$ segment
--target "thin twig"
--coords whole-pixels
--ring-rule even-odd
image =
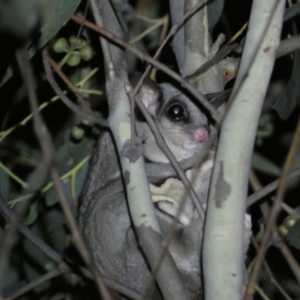
[[[17,227],[18,230],[36,246],[50,258],[57,263],[60,264],[63,262],[63,259],[59,253],[58,253],[50,247],[42,240],[38,237],[26,226],[20,223],[19,223]],[[3,216],[8,219],[9,222],[13,222],[13,220],[17,217],[7,205],[0,195],[0,210]]]
[[[94,114],[93,112],[84,99],[78,91],[78,89],[69,79],[64,73],[61,69],[59,65],[49,56],[49,60],[51,65],[55,71],[66,84],[69,88],[75,95],[78,99],[79,101],[87,112],[92,115]]]
[[[285,242],[279,235],[277,231],[276,231],[274,240],[276,241],[273,244],[279,249],[286,260],[288,264],[293,272],[298,282],[299,285],[300,283],[300,267],[298,262],[294,257],[292,253]]]
[[[247,205],[248,207],[252,205],[270,193],[277,189],[277,188],[279,184],[279,179],[276,180],[265,186],[260,190],[254,193],[247,198]],[[293,170],[288,176],[287,180],[289,181],[300,175],[300,168],[296,168],[298,169]]]
[[[270,300],[264,292],[262,288],[260,288],[256,283],[255,288],[256,290],[262,298],[262,299],[266,300]]]
[[[103,127],[107,127],[107,123],[106,120],[91,114],[83,110],[75,104],[65,95],[56,82],[54,78],[50,63],[50,58],[46,47],[43,51],[43,61],[46,74],[48,80],[50,84],[56,93],[68,108],[70,108],[74,113],[86,118],[94,123]]]
[[[250,182],[255,192],[256,192],[262,189],[262,186],[257,177],[254,171],[252,169],[250,172]],[[260,205],[260,209],[265,220],[267,220],[269,213],[269,206],[267,202],[262,202]]]
[[[272,273],[272,272],[266,260],[264,258],[263,260],[263,264],[271,280],[271,281],[276,287],[283,296],[284,298],[288,300],[292,300],[291,298],[279,283],[276,279]],[[251,241],[254,246],[256,250],[257,252],[258,250],[258,245],[254,237],[252,235]]]
[[[88,267],[90,268],[95,278],[99,293],[106,299],[112,299],[98,272],[85,245],[79,230],[75,219],[69,206],[59,174],[57,169],[53,160],[54,156],[54,148],[48,131],[42,119],[38,108],[38,104],[33,82],[34,82],[33,73],[26,49],[23,48],[18,51],[17,55],[19,66],[23,79],[28,90],[28,96],[31,108],[33,112],[33,117],[34,129],[46,161],[49,163],[51,176],[63,210],[66,217],[76,246]],[[48,58],[45,51],[44,58]]]
[[[72,235],[74,243],[78,249],[85,262],[94,275],[100,294],[104,297],[105,300],[112,300],[111,296],[104,284],[98,270],[94,264],[90,254],[86,247],[74,217],[68,203],[69,203],[64,191],[64,188],[56,167],[53,166],[51,169],[51,176],[61,204],[63,210],[71,230]]]
[[[29,201],[22,201],[18,207],[17,206],[16,217],[11,222],[10,227],[6,230],[1,249],[0,258],[0,282],[1,282],[8,263],[9,261],[9,257],[12,252],[11,250],[14,245],[16,241],[16,230],[20,222],[22,217],[27,209]],[[36,96],[34,88],[35,86],[33,79],[32,72],[26,68],[27,64],[23,64],[24,57],[28,57],[26,51],[23,47],[22,49],[16,51],[16,56],[22,77],[23,77],[27,90],[29,99],[35,99],[34,107],[33,111],[38,111],[38,108]],[[43,162],[38,167],[45,170],[44,174],[47,175],[49,168],[53,158],[51,151],[51,149],[46,147],[46,141],[48,137],[44,135],[45,131],[45,126],[42,126],[40,117],[35,113],[33,114],[34,120],[33,125],[38,139],[41,141],[41,147],[44,152]],[[35,193],[35,186],[40,184],[34,182],[32,187],[29,183],[27,187],[30,192]],[[43,182],[43,178],[41,178],[41,182]]]
[[[277,216],[280,211],[281,203],[284,197],[288,180],[288,175],[298,149],[300,138],[300,117],[299,117],[296,129],[290,149],[285,162],[281,178],[280,177],[278,188],[275,199],[274,204],[271,209],[266,228],[255,263],[248,285],[247,290],[247,294],[246,299],[251,299],[253,293],[255,288],[255,284],[258,276],[263,258],[267,250],[271,235],[274,230],[276,223]]]
[[[157,60],[162,50],[165,46],[167,43],[185,23],[188,19],[192,17],[199,9],[203,8],[206,4],[203,4],[203,1],[200,1],[192,7],[183,17],[181,21],[177,24],[173,25],[171,29],[170,30],[168,35],[160,46],[156,51],[155,55],[153,56],[153,60]],[[147,66],[147,67],[136,86],[135,87],[133,94],[134,98],[141,86],[144,80],[149,73],[151,69],[151,64]],[[189,83],[185,81],[187,85]]]

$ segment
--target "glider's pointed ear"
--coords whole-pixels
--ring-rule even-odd
[[[148,78],[145,78],[137,94],[147,109],[150,114],[154,117],[156,116],[156,112],[158,108],[161,95],[161,90],[158,84]],[[139,76],[133,76],[130,81],[134,87],[138,82],[140,78]]]

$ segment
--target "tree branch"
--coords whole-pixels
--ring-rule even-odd
[[[116,143],[120,157],[121,165],[126,188],[129,208],[131,217],[138,237],[138,241],[144,252],[151,267],[154,267],[159,251],[162,246],[162,239],[160,227],[157,221],[145,169],[143,155],[134,161],[129,157],[125,157],[123,153],[127,146],[132,154],[137,148],[131,148],[131,143],[125,144],[126,141],[130,141],[131,137],[130,108],[128,97],[125,90],[124,83],[128,83],[124,52],[119,48],[112,44],[108,44],[106,40],[101,39],[101,43],[104,50],[104,59],[106,66],[106,86],[108,98],[109,110],[109,116],[108,121]],[[188,299],[177,268],[170,254],[167,254],[157,274],[157,282],[165,299]],[[109,1],[100,1],[92,0],[91,4],[94,16],[96,21],[99,26],[103,25],[108,28],[116,35],[121,36],[122,30],[119,24]],[[119,37],[113,36],[113,41],[122,41]]]
[[[253,4],[245,46],[233,93],[235,97],[223,122],[215,162],[212,178],[204,237],[203,258],[205,293],[207,299],[234,299],[238,300],[242,298],[242,289],[244,277],[243,271],[244,249],[244,222],[249,172],[253,147],[261,109],[273,67],[282,25],[284,8],[284,1],[270,0],[263,1],[255,0]]]

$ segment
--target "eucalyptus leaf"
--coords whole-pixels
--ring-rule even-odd
[[[62,1],[58,0],[40,0],[39,3],[41,8],[42,14],[42,19],[41,34],[38,41],[37,48],[40,49],[58,32],[65,23],[69,20],[76,10],[81,0],[66,0]]]
[[[29,214],[25,222],[26,225],[30,225],[31,224],[35,221],[38,216],[38,202],[36,201],[34,202],[30,205]]]
[[[278,177],[281,175],[281,169],[275,164],[271,161],[265,157],[261,155],[256,152],[254,152],[252,158],[252,167],[256,170],[261,172],[262,173]]]
[[[62,146],[57,155],[56,160],[58,169],[61,176],[71,171],[73,167],[80,163],[89,156],[92,152],[95,144],[95,140],[85,137],[79,143],[75,143],[69,140]],[[75,193],[78,198],[81,192],[86,179],[87,174],[89,166],[89,161],[87,160],[75,173]],[[70,175],[67,179],[63,180],[64,184],[65,191],[70,201],[69,205],[70,204],[75,214],[76,208],[74,204],[71,200],[73,195],[72,194],[72,183]],[[58,201],[58,197],[56,192],[53,187],[46,193],[46,204],[50,206],[56,204]]]

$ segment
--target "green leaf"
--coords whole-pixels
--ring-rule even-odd
[[[69,140],[62,146],[58,153],[56,158],[57,164],[58,169],[61,176],[71,171],[74,167],[82,162],[88,156],[92,153],[95,144],[95,140],[85,137],[79,143],[75,143]],[[86,179],[89,166],[89,160],[76,171],[75,176],[75,191],[77,198],[81,192]],[[46,193],[46,205],[51,206],[58,202],[58,197],[56,192],[53,187]],[[72,186],[71,177],[68,177],[64,182],[65,191],[70,201],[72,198]],[[76,211],[76,207],[75,209],[74,204],[72,201],[69,203],[74,209],[74,214]]]
[[[63,27],[65,23],[69,20],[76,10],[81,0],[63,0],[65,1],[57,0],[40,0],[39,2],[42,14],[41,35],[38,41],[34,45],[31,49],[31,54],[36,51],[40,49]]]
[[[29,225],[33,223],[36,219],[38,215],[39,210],[38,209],[38,202],[36,201],[34,202],[30,205],[30,207],[29,214],[25,222],[26,225]]]
[[[262,172],[262,173],[278,177],[281,175],[281,170],[278,166],[268,159],[259,154],[255,152],[254,151],[252,158],[252,167],[256,170]]]

